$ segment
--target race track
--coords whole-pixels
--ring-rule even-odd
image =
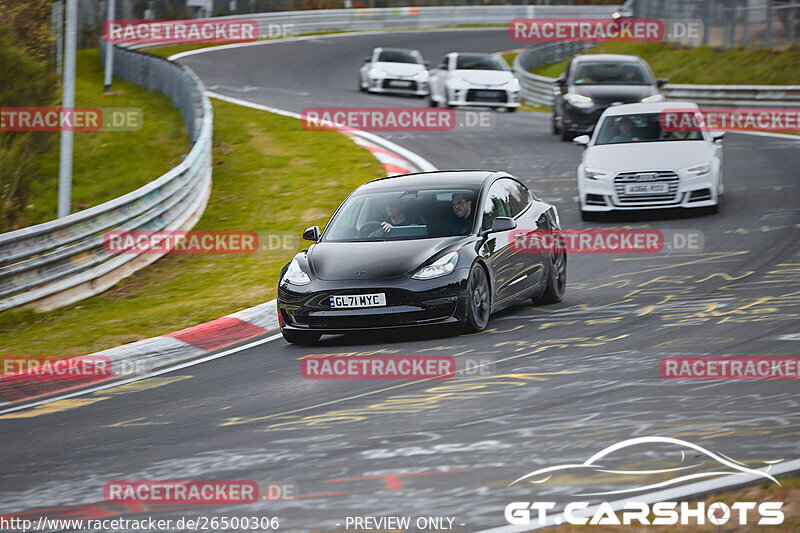
[[[301,348],[275,339],[228,356],[140,382],[0,416],[3,458],[0,480],[0,513],[78,506],[74,518],[108,511],[124,515],[185,516],[216,515],[279,516],[284,531],[343,530],[346,516],[452,516],[455,531],[477,531],[505,524],[503,509],[510,501],[570,497],[570,487],[507,486],[510,482],[539,467],[581,462],[606,446],[632,437],[656,435],[686,439],[746,463],[800,457],[800,389],[795,381],[666,381],[659,374],[659,360],[670,355],[796,356],[800,345],[800,250],[797,140],[765,136],[729,135],[725,138],[725,203],[718,215],[658,213],[587,224],[577,216],[575,173],[581,149],[550,134],[549,114],[498,112],[494,131],[380,134],[421,155],[440,168],[478,168],[507,170],[523,179],[539,196],[558,205],[563,228],[608,227],[701,230],[705,246],[699,254],[573,254],[569,258],[567,295],[562,303],[549,307],[518,307],[494,316],[486,333],[459,336],[440,331],[325,337],[317,347]],[[448,51],[500,51],[514,48],[505,31],[477,30],[335,36],[214,51],[182,58],[214,92],[294,112],[313,106],[426,106],[426,100],[358,93],[356,71],[373,46],[417,47],[433,65]],[[102,493],[104,483],[113,479],[240,479],[295,487],[301,498],[227,507],[140,509],[105,504]],[[492,358],[491,375],[458,377],[448,381],[306,380],[300,374],[300,359],[306,355],[352,353]],[[597,488],[615,487],[618,481],[612,475],[597,481]]]

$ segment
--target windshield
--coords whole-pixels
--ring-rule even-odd
[[[573,85],[649,85],[653,83],[649,74],[640,64],[627,62],[622,63],[618,62],[583,62],[578,64],[575,71]]]
[[[472,231],[477,191],[469,189],[422,189],[418,190],[396,189],[350,195],[326,228],[323,240],[327,242],[345,242],[368,241],[403,240],[466,235]]]
[[[486,55],[461,54],[457,56],[456,69],[459,70],[507,70],[507,65],[496,56]]]
[[[420,64],[423,62],[413,52],[406,50],[384,50],[380,52],[377,61],[382,62],[409,63],[416,64]]]
[[[659,113],[650,114],[636,114],[606,117],[603,121],[597,136],[596,145],[647,142],[705,140],[701,131],[692,131],[684,132],[663,130]]]

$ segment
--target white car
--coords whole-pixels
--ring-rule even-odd
[[[681,116],[700,117],[697,104],[684,102],[662,102],[658,103],[637,103],[613,106],[603,112],[591,138],[585,134],[574,139],[573,143],[585,146],[581,162],[577,169],[579,200],[582,218],[587,220],[592,218],[592,213],[619,210],[648,209],[681,207],[686,208],[705,207],[716,213],[724,192],[722,174],[723,151],[721,141],[724,133],[710,133],[699,128],[687,128],[695,131],[670,131],[681,129],[669,126],[665,112],[673,112]]]
[[[431,71],[431,83],[430,106],[435,107],[440,105],[455,106],[502,107],[514,112],[519,105],[520,84],[504,60],[496,55],[472,53],[448,53],[436,68]]]
[[[422,97],[429,95],[430,72],[419,51],[414,50],[378,47],[374,49],[370,57],[366,58],[359,72],[359,90],[380,93],[392,92],[410,94]]]

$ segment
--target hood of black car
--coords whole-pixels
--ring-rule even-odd
[[[638,102],[643,98],[658,93],[653,85],[579,85],[573,86],[571,92],[589,97],[597,104],[609,104],[614,102],[629,103]]]
[[[447,237],[422,239],[387,241],[359,242],[323,242],[315,244],[309,249],[308,256],[309,263],[315,275],[322,280],[351,280],[385,278],[401,276],[421,267],[433,256],[466,237]]]

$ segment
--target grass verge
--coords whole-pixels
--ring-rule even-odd
[[[732,510],[729,522],[724,525],[681,525],[659,526],[630,524],[615,526],[561,526],[549,529],[555,533],[586,532],[588,527],[594,533],[642,533],[656,531],[668,531],[672,533],[704,533],[760,531],[767,528],[771,531],[790,532],[800,531],[800,476],[778,479],[781,483],[780,487],[773,483],[751,486],[707,496],[701,500],[706,503],[706,510],[712,502],[723,502],[729,506],[735,502],[785,502],[781,509],[784,514],[784,520],[781,525],[761,526],[757,524],[759,515],[757,510],[748,511],[748,525],[738,525],[738,511]],[[648,519],[656,518],[651,515]],[[718,510],[717,517],[721,515]],[[621,518],[621,513],[616,514]]]
[[[81,355],[177,330],[265,302],[275,297],[278,272],[296,250],[285,250],[275,253],[257,253],[249,255],[167,255],[104,293],[45,314],[27,310],[10,310],[0,314],[0,345],[5,354],[43,355],[48,354]],[[367,180],[384,175],[383,167],[367,150],[357,147],[346,137],[334,131],[305,131],[297,120],[213,100],[215,116],[213,186],[209,205],[194,230],[243,230],[298,235],[305,227],[316,224],[323,226],[332,212],[350,191]]]
[[[77,211],[102,203],[134,190],[161,175],[180,162],[182,155],[188,153],[190,145],[181,114],[164,94],[148,90],[114,77],[111,95],[103,95],[103,70],[100,63],[98,49],[77,51],[76,107],[129,107],[142,109],[143,127],[136,131],[109,131],[75,132],[74,139],[72,210]],[[58,141],[56,137],[53,150],[42,156],[42,175],[49,177],[32,185],[30,200],[24,211],[22,227],[56,219],[59,158]]]
[[[587,53],[603,53],[632,54],[638,55],[648,62],[656,76],[668,78],[671,84],[726,84],[793,85],[800,84],[800,46],[768,49],[764,48],[743,48],[727,50],[705,46],[696,48],[687,48],[672,44],[662,43],[600,43]],[[557,63],[538,67],[531,71],[536,74],[556,78],[563,73],[568,60]]]

